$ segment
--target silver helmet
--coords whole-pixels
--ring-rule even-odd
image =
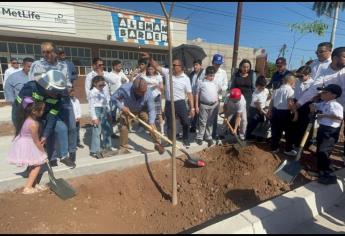
[[[44,88],[48,91],[53,91],[59,93],[59,92],[63,93],[66,91],[67,87],[67,80],[65,76],[61,71],[55,70],[49,70],[48,72],[44,73],[38,73],[34,75],[36,81]]]

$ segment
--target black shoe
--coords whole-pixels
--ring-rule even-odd
[[[223,135],[219,135],[218,138],[220,140],[224,140],[225,138],[225,136]]]
[[[118,139],[120,137],[114,133],[111,135],[111,138]]]
[[[56,160],[51,160],[50,159],[49,164],[51,167],[55,167],[58,166],[57,160],[55,159]]]
[[[196,128],[195,127],[191,127],[190,129],[190,133],[195,133],[196,132]]]
[[[76,152],[71,152],[69,155],[70,158],[75,164],[76,160]]]
[[[196,139],[196,143],[199,145],[202,145],[203,141],[200,139]]]
[[[97,159],[102,159],[103,157],[103,155],[102,154],[98,152],[99,153],[94,153],[90,152],[90,156],[91,156]]]
[[[211,147],[214,143],[212,139],[208,140],[207,139],[208,147]]]
[[[77,147],[80,148],[84,148],[84,145],[80,144],[77,144]]]
[[[188,139],[184,139],[183,141],[183,145],[187,148],[190,147],[190,143]]]
[[[59,161],[67,166],[72,168],[72,169],[76,167],[76,164],[70,159],[72,158],[66,157],[62,159]]]

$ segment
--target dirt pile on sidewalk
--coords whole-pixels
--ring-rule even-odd
[[[184,166],[185,156],[177,157],[178,206],[172,206],[170,199],[172,186],[171,177],[171,161],[169,160],[147,164],[121,171],[110,171],[97,175],[84,176],[68,180],[76,189],[78,195],[72,199],[65,201],[60,200],[55,194],[49,191],[29,196],[22,195],[19,190],[12,192],[0,194],[0,233],[177,233],[207,221],[219,215],[230,213],[234,214],[242,210],[250,208],[266,200],[290,190],[289,186],[279,180],[273,173],[275,169],[281,162],[271,154],[253,145],[246,148],[239,154],[231,147],[222,147],[216,146],[198,153],[206,162],[207,166],[203,168],[192,168]],[[297,186],[308,181],[301,175],[297,180]]]

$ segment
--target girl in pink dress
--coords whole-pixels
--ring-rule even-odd
[[[30,97],[25,97],[22,102],[23,109],[19,109],[16,125],[16,133],[9,152],[7,159],[10,163],[19,166],[27,166],[29,170],[29,175],[27,181],[23,190],[23,194],[30,194],[45,190],[48,188],[42,185],[37,184],[37,178],[42,165],[46,162],[47,155],[39,138],[39,124],[38,119],[43,115],[45,106],[44,102],[36,102]]]

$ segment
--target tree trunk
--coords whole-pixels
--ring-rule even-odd
[[[336,7],[334,11],[333,20],[333,24],[331,36],[330,42],[331,42],[333,47],[334,47],[335,37],[336,29],[337,25],[338,17],[339,12],[340,4],[339,2],[336,2]]]

